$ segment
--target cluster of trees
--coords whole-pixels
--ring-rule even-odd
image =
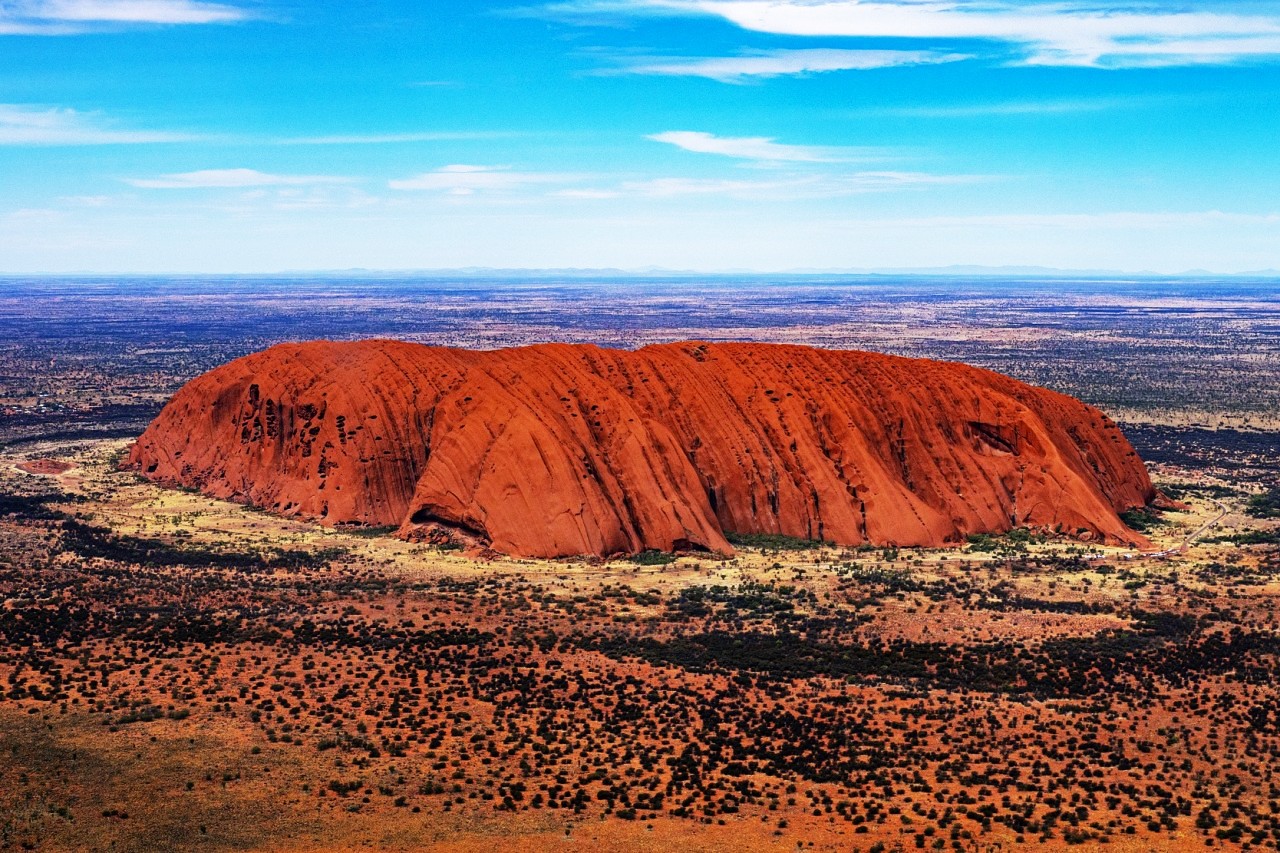
[[[1264,492],[1251,496],[1246,504],[1246,512],[1253,517],[1266,519],[1275,518],[1280,518],[1280,486],[1273,486]]]

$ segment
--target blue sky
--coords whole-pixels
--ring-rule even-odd
[[[241,0],[0,0],[0,271],[254,272],[305,269],[491,267],[663,267],[701,270],[922,267],[965,264],[1224,272],[1280,268],[1280,0],[1127,4],[1105,0],[591,0],[464,2]]]

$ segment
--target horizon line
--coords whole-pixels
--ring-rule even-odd
[[[364,267],[211,272],[194,270],[152,271],[121,270],[105,271],[83,270],[59,271],[0,271],[0,279],[31,278],[100,278],[117,277],[152,278],[285,278],[303,276],[374,278],[379,277],[429,276],[513,277],[524,276],[582,276],[605,275],[622,278],[685,277],[707,276],[724,277],[782,276],[811,277],[836,276],[878,277],[894,276],[917,277],[962,277],[1093,278],[1125,277],[1151,279],[1247,278],[1280,279],[1280,269],[1225,271],[1194,269],[1175,272],[1086,268],[1063,268],[1034,265],[1000,265],[957,264],[937,267],[802,268],[764,269],[700,269],[649,267],[631,268],[603,267],[497,267],[475,266],[452,267],[372,268]]]

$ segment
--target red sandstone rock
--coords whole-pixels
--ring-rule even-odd
[[[149,478],[332,524],[398,525],[403,536],[441,537],[520,556],[634,553],[648,548],[732,551],[723,533],[775,533],[847,544],[941,545],[1018,526],[1058,529],[1116,542],[1142,542],[1116,515],[1157,496],[1141,460],[1112,420],[1075,399],[965,365],[781,345],[681,343],[624,351],[579,345],[542,345],[493,351],[467,351],[387,341],[287,343],[229,363],[194,380],[179,391],[133,447],[129,461]]]

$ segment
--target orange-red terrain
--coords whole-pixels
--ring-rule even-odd
[[[725,534],[773,533],[843,544],[939,545],[963,541],[970,534],[1032,526],[1116,542],[1138,540],[1116,513],[1151,502],[1156,494],[1142,462],[1112,420],[1083,402],[991,372],[954,363],[782,345],[678,343],[627,351],[553,344],[487,351],[440,348],[393,341],[317,342],[278,345],[217,368],[182,387],[133,447],[129,461],[149,478],[332,524],[397,525],[402,535],[454,540],[524,557],[632,553],[647,549],[732,551]]]
[[[45,459],[41,458],[18,463],[16,467],[26,473],[40,475],[51,476],[64,473],[75,466],[71,463],[54,459]]]

